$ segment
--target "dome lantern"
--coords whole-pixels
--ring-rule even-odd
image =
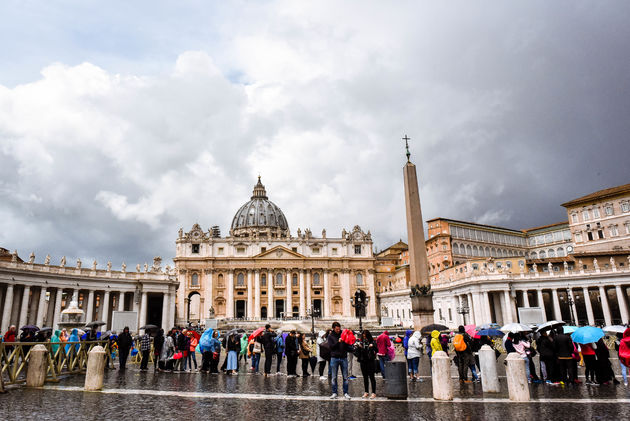
[[[288,224],[284,215],[280,208],[268,199],[265,187],[262,183],[259,175],[258,181],[253,190],[253,194],[250,201],[241,206],[234,216],[231,227],[230,234],[235,237],[268,238],[284,238],[290,235]]]

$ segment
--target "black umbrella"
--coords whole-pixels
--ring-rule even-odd
[[[91,322],[86,324],[86,327],[98,327],[106,324],[105,322],[101,321],[93,321]]]
[[[149,324],[144,326],[143,326],[138,329],[142,329],[149,330],[153,329],[157,329],[159,328],[155,325]]]
[[[450,330],[447,326],[439,324],[431,324],[426,326],[425,326],[420,330],[421,334],[428,334],[435,330],[440,331]]]
[[[22,327],[21,326],[21,330],[29,330],[38,331],[40,330],[39,327],[38,327],[34,325],[27,325]]]
[[[41,332],[48,332],[53,330],[53,328],[51,327],[44,327],[39,330]]]
[[[245,333],[245,330],[243,329],[232,329],[226,333],[226,337],[228,337],[232,335],[236,335],[240,338],[241,335],[239,334]]]

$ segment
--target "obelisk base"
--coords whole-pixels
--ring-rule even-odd
[[[420,295],[411,297],[412,305],[412,314],[414,323],[414,327],[417,331],[423,327],[434,323],[434,313],[432,295]]]

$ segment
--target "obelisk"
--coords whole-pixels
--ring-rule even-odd
[[[405,135],[407,162],[404,167],[404,178],[406,213],[409,252],[410,286],[430,286],[428,271],[428,261],[426,249],[423,223],[416,170],[416,166],[410,162],[410,155],[408,143],[409,138]],[[431,292],[412,296],[412,311],[415,330],[434,322],[434,313]]]

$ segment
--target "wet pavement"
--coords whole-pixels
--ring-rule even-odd
[[[84,376],[78,375],[66,378],[57,384],[49,383],[42,389],[17,388],[0,397],[0,419],[129,419],[140,420],[161,417],[190,420],[200,417],[214,419],[325,419],[397,419],[467,419],[502,420],[536,416],[540,419],[563,419],[569,416],[578,416],[582,419],[630,419],[630,388],[622,386],[565,386],[531,385],[532,402],[523,404],[509,402],[505,378],[501,377],[502,393],[483,394],[480,383],[458,384],[454,365],[452,370],[455,402],[435,402],[431,399],[432,393],[427,359],[421,363],[422,382],[408,383],[409,401],[389,401],[383,397],[384,382],[377,374],[377,400],[365,400],[359,397],[363,394],[363,378],[350,381],[351,400],[329,400],[330,386],[327,380],[320,380],[318,376],[292,378],[282,375],[265,378],[261,375],[241,373],[235,376],[215,375],[195,372],[177,373],[155,373],[151,370],[142,372],[132,365],[126,372],[111,370],[106,372],[103,392],[82,392]],[[504,375],[504,365],[499,363],[500,376]],[[355,374],[359,374],[358,364],[355,364]]]

